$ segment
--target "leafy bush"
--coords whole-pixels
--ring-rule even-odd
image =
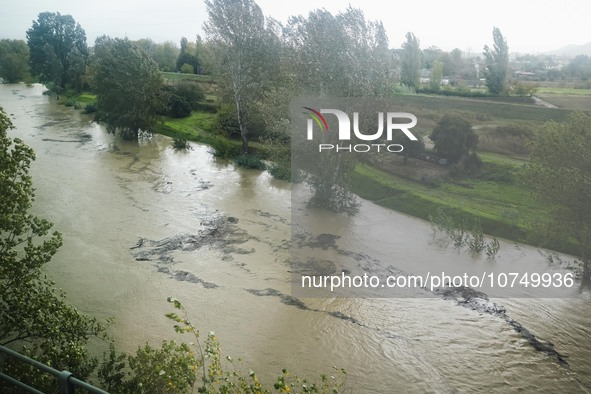
[[[242,154],[234,159],[234,162],[239,166],[246,168],[252,169],[265,170],[266,166],[264,162],[256,155]]]
[[[436,216],[429,215],[434,238],[438,233],[442,233],[446,239],[447,238],[453,242],[454,247],[459,248],[468,247],[471,252],[480,254],[483,250],[487,256],[492,259],[496,256],[500,248],[500,244],[496,238],[494,238],[488,242],[485,241],[483,232],[480,220],[476,217],[466,218],[459,223],[443,209],[439,208]]]
[[[190,103],[186,99],[175,94],[170,96],[169,103],[169,112],[172,117],[177,118],[181,118],[186,117],[190,115],[192,110]]]
[[[84,113],[89,114],[93,113],[97,111],[97,108],[96,103],[92,103],[84,106]]]
[[[487,162],[483,165],[479,174],[478,173],[478,178],[481,179],[494,182],[508,184],[513,184],[516,178],[515,171],[514,167],[507,165],[499,165],[501,164]]]
[[[478,145],[478,135],[476,135],[468,119],[460,113],[447,113],[440,119],[429,138],[434,142],[434,150],[441,156],[448,159],[452,163],[456,163],[461,159],[467,156]]]
[[[531,84],[523,82],[517,82],[510,88],[511,94],[519,96],[530,96],[535,94],[539,88],[540,87],[536,84]]]
[[[190,74],[194,74],[194,68],[192,65],[185,63],[181,66],[180,71],[181,73]]]
[[[271,162],[267,169],[272,176],[276,179],[291,181],[292,176],[291,165],[291,150],[289,138],[289,134],[284,135],[277,135],[280,137],[276,139],[269,139],[265,141],[266,158]]]
[[[269,393],[273,392],[286,393],[338,393],[345,382],[346,372],[341,369],[333,368],[342,375],[339,379],[321,374],[318,382],[302,379],[291,375],[284,368],[271,387],[260,382],[255,372],[249,369],[247,373],[234,365],[234,360],[229,356],[223,357],[218,339],[214,332],[209,332],[205,340],[200,339],[201,334],[189,319],[187,311],[179,301],[173,298],[168,298],[177,311],[165,314],[174,324],[174,329],[177,333],[191,335],[193,341],[189,344],[183,343],[179,345],[174,341],[163,341],[159,350],[147,344],[143,348],[139,348],[134,356],[116,353],[114,346],[110,348],[99,371],[98,376],[103,386],[113,394],[146,393],[185,393],[189,392],[210,393]]]
[[[468,173],[475,173],[481,168],[482,164],[482,162],[478,155],[474,152],[470,152],[463,162],[463,166],[464,170]]]
[[[228,136],[240,136],[240,131],[239,126],[235,110],[229,106],[223,106],[218,113],[218,120],[220,128],[223,133]]]
[[[190,148],[190,146],[186,139],[181,137],[177,137],[179,138],[174,138],[173,143],[173,145],[174,149],[181,150],[186,150]]]
[[[68,98],[64,103],[65,106],[68,107],[74,107],[78,104],[75,98]]]
[[[174,94],[185,99],[191,106],[192,109],[194,110],[198,109],[200,102],[204,100],[205,94],[202,88],[197,82],[193,81],[180,81],[174,88]]]

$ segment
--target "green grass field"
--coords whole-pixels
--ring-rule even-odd
[[[536,90],[536,95],[559,95],[574,96],[572,95],[581,96],[591,96],[591,89],[566,88],[552,87],[541,87]]]
[[[540,213],[546,210],[537,202],[531,192],[514,179],[519,167],[512,164],[498,164],[507,162],[503,159],[496,158],[490,161],[483,154],[484,172],[511,172],[513,180],[509,182],[490,180],[486,176],[452,181],[445,181],[436,186],[431,186],[405,179],[368,165],[358,165],[352,175],[351,183],[353,191],[361,197],[382,206],[426,220],[437,215],[439,209],[443,209],[458,222],[465,220],[470,223],[474,217],[478,218],[485,233],[491,235],[509,240],[522,242],[538,246],[549,247],[560,251],[572,253],[576,252],[576,247],[571,244],[559,244],[547,238],[538,229]]]
[[[215,81],[213,76],[207,75],[187,74],[183,73],[171,72],[160,72],[164,80],[174,81],[185,80],[189,80],[206,83],[214,83]]]

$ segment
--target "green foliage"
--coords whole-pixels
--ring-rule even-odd
[[[319,207],[334,212],[339,213],[343,212],[351,215],[358,212],[360,204],[356,196],[351,190],[349,184],[349,177],[351,172],[354,167],[354,163],[344,156],[332,152],[327,155],[323,155],[323,162],[319,164],[314,172],[310,172],[306,178],[306,182],[310,187],[313,194],[308,203],[309,207]],[[332,168],[328,163],[335,164]],[[336,167],[340,171],[333,171]]]
[[[0,77],[9,83],[14,83],[22,81],[29,81],[30,79],[28,61],[29,63],[29,48],[25,42],[21,40],[1,39],[0,42]]]
[[[64,105],[67,107],[75,107],[80,106],[75,98],[69,98],[65,100]]]
[[[190,74],[195,74],[193,66],[187,63],[185,63],[181,66],[180,71],[181,73]]]
[[[145,38],[133,42],[142,49],[157,63],[161,71],[176,71],[176,61],[180,53],[178,48],[173,42],[169,41],[161,43],[156,43],[151,39]]]
[[[179,55],[179,50],[173,42],[168,41],[161,43],[156,43],[152,56],[162,71],[175,71],[176,67],[176,60]]]
[[[62,15],[58,13],[44,12],[39,14],[38,18],[27,32],[27,40],[30,51],[30,64],[32,72],[40,77],[40,81],[51,86],[60,91],[65,89],[68,84],[79,91],[82,89],[83,77],[86,71],[86,65],[88,57],[88,51],[85,31],[74,19],[71,15]]]
[[[439,208],[435,216],[429,216],[434,237],[438,234],[442,234],[446,238],[453,242],[454,247],[459,248],[467,247],[471,252],[479,254],[483,251],[490,258],[494,258],[500,249],[500,245],[497,239],[495,238],[488,242],[485,241],[481,225],[479,219],[475,217],[463,220],[459,223],[449,214],[443,209]]]
[[[523,82],[517,82],[511,86],[511,93],[512,95],[521,96],[529,96],[527,97],[534,95],[539,88],[540,87],[536,84],[527,83]]]
[[[180,137],[178,138],[174,138],[173,143],[173,148],[179,150],[185,150],[190,149],[190,145],[185,138]]]
[[[258,156],[250,154],[243,154],[234,158],[234,161],[238,166],[251,169],[266,170],[266,165]]]
[[[49,233],[53,224],[29,213],[34,200],[34,196],[29,169],[35,153],[18,138],[10,139],[6,133],[13,125],[0,107],[0,215],[0,320],[0,345],[7,345],[24,354],[60,370],[69,370],[82,379],[88,377],[98,362],[86,351],[86,344],[90,337],[101,334],[105,329],[95,320],[84,316],[66,302],[63,292],[56,290],[54,283],[46,278],[42,270],[62,244],[62,236],[57,232]],[[50,379],[29,366],[18,363],[11,363],[0,357],[0,370],[48,392],[55,389],[55,379]]]
[[[409,32],[406,35],[406,40],[402,46],[403,50],[402,54],[401,69],[401,83],[411,89],[416,90],[419,86],[419,80],[422,62],[421,57],[420,43],[417,37],[413,33]]]
[[[508,72],[509,50],[506,41],[499,28],[495,27],[493,30],[493,37],[494,45],[492,49],[486,45],[484,48],[484,52],[486,67],[484,71],[484,75],[486,79],[486,85],[490,93],[494,95],[501,95],[506,94],[508,89],[507,84]]]
[[[84,107],[84,113],[89,114],[94,113],[98,110],[97,109],[96,103],[92,103],[90,104],[86,104]]]
[[[577,56],[565,67],[564,71],[565,75],[585,81],[591,79],[591,57],[582,54]]]
[[[366,165],[358,165],[351,177],[352,190],[361,197],[374,202],[379,205],[427,220],[432,216],[436,215],[438,208],[444,208],[448,214],[458,218],[478,217],[485,233],[512,240],[560,246],[563,251],[570,250],[563,245],[552,244],[548,238],[541,237],[537,227],[533,228],[528,225],[540,216],[540,212],[544,212],[545,208],[534,200],[529,189],[518,183],[500,184],[486,179],[482,174],[488,172],[495,173],[492,168],[501,167],[502,172],[516,170],[523,162],[498,155],[482,154],[483,168],[478,176],[463,179],[461,183],[440,179],[436,188],[426,184],[395,176],[390,172],[383,171]]]
[[[478,172],[482,166],[482,162],[479,157],[475,152],[470,152],[466,157],[462,163],[464,171],[469,174],[473,174]]]
[[[164,98],[161,92],[162,80],[157,65],[146,52],[127,39],[112,39],[104,36],[98,38],[95,45],[94,83],[97,96],[97,110],[95,119],[106,123],[108,131],[113,133],[118,130],[125,139],[137,139],[140,131],[149,132],[153,131],[158,120],[158,114],[164,106]]]
[[[241,139],[243,153],[248,153],[249,134],[258,113],[258,103],[270,89],[271,81],[276,78],[279,62],[279,40],[275,33],[270,27],[259,6],[252,0],[225,1],[221,0],[205,0],[209,20],[205,23],[204,28],[213,46],[213,56],[220,79],[220,86],[223,90],[222,100],[233,107],[235,112]]]
[[[436,91],[440,89],[441,82],[443,77],[443,63],[438,60],[436,60],[433,64],[432,66],[430,78],[430,88]]]
[[[193,353],[187,344],[177,344],[174,340],[169,341],[163,340],[159,349],[155,348],[148,344],[143,347],[139,347],[134,355],[117,354],[115,347],[111,344],[109,353],[105,355],[98,373],[99,380],[105,389],[114,394],[128,394],[143,393],[147,394],[158,393],[189,393],[196,380],[195,371],[195,361]]]
[[[191,114],[192,110],[191,104],[184,98],[175,94],[172,94],[169,99],[169,112],[171,117],[177,118],[181,118],[189,116]]]
[[[236,117],[236,113],[232,107],[228,105],[222,105],[217,115],[220,129],[226,135],[231,137],[240,135],[240,129],[238,121]]]
[[[221,136],[215,131],[217,122],[216,115],[208,112],[194,112],[190,116],[185,118],[165,119],[157,128],[158,132],[173,138],[184,138],[188,140],[210,145],[214,150],[214,155],[217,157],[231,158],[240,154],[240,147],[238,143]]]
[[[189,74],[195,73],[200,71],[200,65],[199,60],[194,52],[195,48],[185,37],[182,37],[180,44],[180,53],[176,61],[176,70],[184,73],[187,72],[182,70],[183,66],[186,64],[190,66],[194,71]]]
[[[549,122],[536,132],[532,142],[530,161],[524,168],[524,180],[536,193],[539,200],[547,204],[550,209],[549,221],[546,225],[548,233],[561,240],[572,239],[576,240],[579,250],[579,254],[585,265],[585,278],[590,279],[589,261],[591,252],[591,117],[583,113],[574,113],[564,123]]]
[[[505,165],[497,163],[486,162],[481,164],[480,170],[477,175],[477,179],[494,182],[500,184],[508,185],[514,183],[516,179],[515,173],[519,170],[515,166],[509,165]]]
[[[302,16],[291,18],[286,30],[288,49],[287,56],[291,66],[290,71],[295,77],[295,89],[309,95],[328,96],[364,96],[389,94],[393,88],[393,79],[390,73],[393,67],[393,57],[389,50],[388,39],[381,21],[368,21],[361,10],[349,6],[346,10],[335,15],[324,9],[318,9],[310,12],[306,18]]]
[[[194,81],[185,80],[177,83],[174,87],[174,94],[183,98],[190,104],[192,109],[194,110],[198,108],[201,101],[205,100],[205,94],[202,87],[198,83]]]
[[[139,348],[134,355],[117,354],[113,345],[105,356],[104,361],[98,373],[99,379],[106,389],[113,394],[158,393],[185,393],[194,392],[214,394],[265,393],[338,393],[345,383],[346,371],[334,368],[341,376],[337,379],[322,374],[317,382],[291,375],[284,368],[272,386],[265,385],[252,370],[245,371],[235,365],[234,359],[229,356],[223,357],[218,339],[214,332],[209,332],[205,340],[201,340],[201,333],[192,323],[184,306],[175,298],[168,298],[168,302],[172,304],[175,310],[165,315],[174,323],[173,327],[176,333],[190,335],[192,340],[189,344],[183,343],[179,344],[175,341],[163,341],[159,349],[154,348],[148,344]]]
[[[478,142],[478,137],[474,132],[470,123],[460,114],[451,113],[443,116],[437,124],[429,138],[434,142],[434,148],[436,152],[453,163],[457,163],[462,157],[466,157],[476,146]]]
[[[410,95],[415,93],[412,89],[405,85],[401,84],[396,84],[398,85],[394,85],[392,89],[392,93],[396,95]]]
[[[241,150],[225,138],[221,137],[216,138],[212,145],[214,149],[214,156],[220,158],[230,158],[235,157],[241,154]]]
[[[273,177],[277,179],[291,181],[292,179],[291,158],[291,154],[289,142],[283,142],[274,140],[270,140],[265,143],[269,159],[271,163],[268,167],[268,171]],[[294,181],[298,181],[295,178]]]

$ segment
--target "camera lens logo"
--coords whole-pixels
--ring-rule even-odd
[[[373,134],[366,134],[361,132],[359,128],[359,112],[353,112],[353,132],[356,139],[363,141],[376,141],[382,138],[384,130],[384,123],[386,123],[386,141],[392,141],[393,137],[393,132],[398,130],[403,132],[410,141],[417,141],[417,137],[408,130],[417,124],[417,119],[415,115],[403,112],[387,112],[384,117],[384,112],[378,112],[378,130]],[[331,114],[336,116],[338,121],[338,141],[351,141],[351,121],[349,115],[343,111],[336,109],[320,109],[319,111],[310,107],[301,107],[310,112],[303,112],[311,117],[307,120],[307,140],[313,140],[315,123],[321,131],[329,131],[329,126],[323,114]],[[364,152],[388,150],[388,152],[397,153],[401,152],[405,148],[400,144],[388,144],[384,143],[340,145],[321,143],[319,146],[319,151],[328,150],[355,152],[363,153]],[[398,119],[406,119],[410,121],[406,123],[398,123],[394,121]]]

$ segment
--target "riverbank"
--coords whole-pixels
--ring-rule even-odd
[[[436,217],[442,209],[458,223],[473,223],[474,218],[478,219],[485,234],[513,241],[576,255],[578,251],[576,244],[559,242],[550,238],[539,228],[541,217],[540,212],[546,212],[545,208],[536,200],[531,192],[521,185],[515,179],[518,168],[507,165],[500,165],[494,162],[494,156],[487,154],[481,154],[486,172],[481,177],[433,182],[416,182],[376,167],[364,164],[357,166],[351,177],[352,190],[361,197],[387,208],[426,220]],[[494,174],[503,171],[509,176],[505,179],[493,180]]]
[[[384,207],[426,220],[436,215],[443,209],[459,223],[463,221],[472,222],[474,217],[480,221],[484,234],[577,255],[577,245],[573,243],[559,242],[550,238],[540,230],[540,213],[545,210],[519,179],[520,168],[527,162],[526,158],[497,153],[479,151],[483,166],[477,175],[451,178],[447,169],[442,169],[433,164],[430,170],[422,160],[410,158],[406,164],[402,164],[402,157],[396,156],[387,164],[359,164],[351,177],[352,190],[359,196]],[[552,109],[520,104],[450,97],[416,96],[402,96],[395,98],[402,109],[410,110],[423,120],[419,132],[425,135],[435,126],[435,120],[440,114],[460,107],[465,115],[470,119],[482,138],[497,126],[519,121],[533,129],[542,124],[541,120],[561,120],[570,113],[570,109]],[[235,159],[241,155],[241,141],[227,137],[217,131],[217,112],[210,111],[193,111],[190,116],[183,118],[162,117],[156,132],[170,137],[210,145],[215,151],[216,156]],[[93,104],[97,98],[88,92],[59,99],[63,103],[79,103],[78,108]],[[251,149],[259,156],[265,156],[266,149],[263,143],[250,142]],[[414,177],[405,176],[414,167],[418,168]],[[420,176],[435,172],[437,176]]]

